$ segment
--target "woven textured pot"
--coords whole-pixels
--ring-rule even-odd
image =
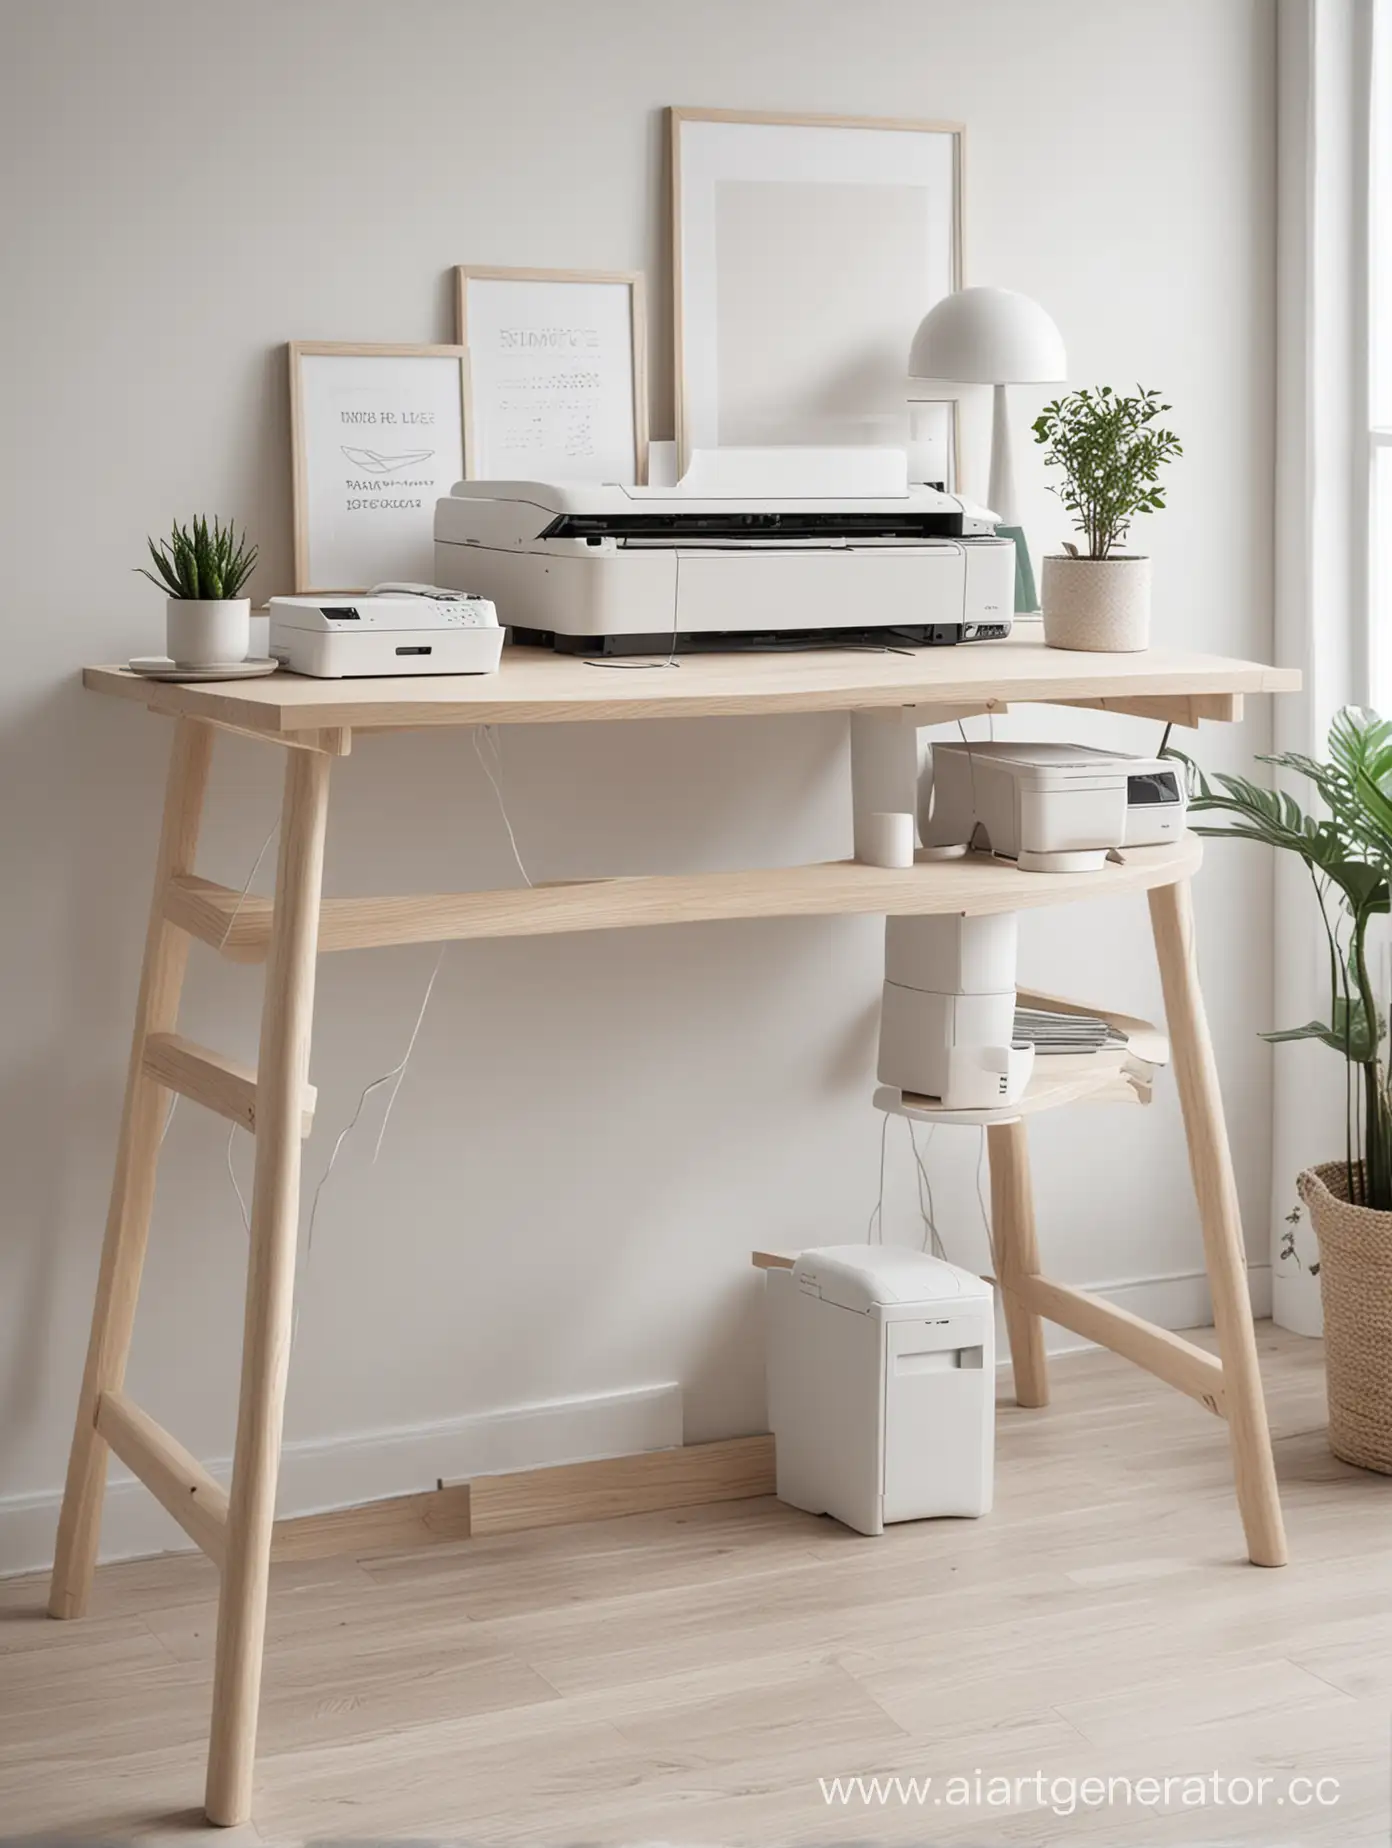
[[[1121,555],[1100,559],[1050,554],[1043,561],[1041,602],[1045,643],[1051,647],[1090,652],[1140,652],[1149,646],[1151,561],[1147,556]]]
[[[1329,1443],[1336,1457],[1360,1466],[1392,1475],[1392,1214],[1349,1203],[1345,1164],[1336,1161],[1303,1172],[1297,1181],[1298,1193],[1309,1209],[1319,1246],[1329,1410]]]

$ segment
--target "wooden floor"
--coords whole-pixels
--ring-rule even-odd
[[[1042,1413],[1001,1406],[996,1512],[983,1521],[909,1524],[871,1541],[768,1500],[274,1569],[255,1825],[212,1838],[231,1843],[398,1837],[537,1843],[995,1842],[1133,1844],[1387,1844],[1392,1636],[1392,1481],[1338,1465],[1325,1449],[1319,1345],[1264,1329],[1261,1342],[1294,1563],[1274,1573],[1244,1564],[1222,1426],[1190,1402],[1100,1352],[1055,1363],[1056,1404]],[[103,1569],[89,1619],[60,1625],[44,1618],[42,1581],[0,1583],[0,1833],[168,1840],[199,1830],[214,1623],[214,1569],[184,1555]],[[1274,1776],[1269,1806],[1178,1807],[1084,1809],[1066,1819],[1032,1806],[827,1805],[818,1779],[864,1774],[971,1778],[984,1777]],[[1336,1805],[1299,1807],[1273,1800],[1291,1774],[1340,1780]]]

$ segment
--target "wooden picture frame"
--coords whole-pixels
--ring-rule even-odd
[[[965,132],[962,124],[926,120],[673,107],[668,110],[671,192],[675,410],[679,463],[684,469],[693,448],[732,443],[907,441],[908,366],[896,360],[900,337],[905,361],[915,326],[937,299],[962,287]],[[799,316],[768,304],[769,326],[744,334],[749,370],[775,397],[766,407],[750,406],[722,430],[720,387],[723,350],[736,308],[722,302],[719,246],[738,248],[743,237],[756,265],[776,243],[802,260],[760,270],[745,295],[774,305],[778,289],[796,290],[795,273],[807,284],[797,302],[811,308],[806,331],[796,325]],[[828,224],[854,227],[879,264],[900,247],[907,253],[892,289],[864,283],[875,310],[863,328],[855,320],[866,306],[847,299],[845,327],[836,322],[837,304],[824,299],[823,277],[861,273],[855,262],[828,265]],[[777,398],[778,381],[766,366],[801,334],[821,371],[806,367],[806,397]],[[773,186],[762,206],[778,237],[761,241],[754,190]],[[890,220],[907,216],[922,248],[895,234]],[[861,200],[884,206],[884,227],[861,217]],[[821,185],[838,211],[816,211],[810,189]],[[919,224],[912,192],[929,191],[930,212]],[[799,208],[807,223],[807,238],[794,249]],[[955,432],[944,426],[944,440],[955,454]],[[731,389],[731,402],[745,403],[738,386]],[[741,190],[750,207],[735,212]]]
[[[435,501],[463,476],[466,367],[465,351],[457,345],[296,341],[288,344],[295,588],[301,594],[360,592],[381,581],[433,582],[433,528]],[[387,438],[393,447],[385,452],[374,442],[342,443],[344,433]],[[412,361],[435,363],[413,377]]]
[[[294,514],[294,580],[297,592],[313,594],[368,590],[384,582],[434,582],[434,502],[464,476],[464,394],[467,367],[463,347],[396,342],[354,342],[350,340],[292,340],[286,349],[290,376],[290,492]],[[368,421],[322,430],[326,392],[310,379],[316,360],[435,360],[426,389],[400,391],[408,372],[395,363],[362,371],[359,384],[349,383],[348,368],[338,368],[340,396],[361,397],[360,412],[403,421]],[[393,443],[408,442],[393,460],[370,444],[342,445],[344,429],[389,433]],[[332,569],[338,560],[369,560],[381,540],[381,565],[362,571]],[[355,515],[378,522],[379,532],[354,532],[349,541],[343,533]],[[412,431],[442,438],[438,444],[410,443]],[[336,534],[325,531],[325,507],[335,515]],[[413,506],[365,505],[409,499]],[[328,456],[334,436],[340,460]],[[376,402],[384,394],[392,396],[392,406]]]
[[[465,465],[468,478],[549,478],[556,475],[643,483],[647,480],[649,435],[646,288],[642,272],[459,265],[455,268],[456,339],[469,356],[465,372]],[[584,366],[585,383],[573,382],[561,371],[526,374],[498,342],[546,333],[555,342],[543,357],[566,358],[577,352],[596,363]],[[570,286],[592,291],[587,325],[573,326],[575,308],[567,304],[566,322],[543,323]],[[532,321],[530,326],[504,329],[497,318],[509,300],[513,317]],[[615,310],[618,291],[627,291],[627,334],[623,335]],[[489,284],[502,285],[485,321],[483,296]],[[615,349],[622,336],[630,349],[625,360]]]

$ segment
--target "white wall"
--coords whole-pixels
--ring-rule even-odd
[[[200,508],[245,519],[264,547],[258,597],[289,586],[286,338],[448,339],[449,269],[456,262],[646,268],[653,286],[655,434],[671,431],[662,105],[680,103],[956,119],[967,123],[967,280],[1017,286],[1045,301],[1065,332],[1075,381],[1162,384],[1186,443],[1168,514],[1150,525],[1162,639],[1256,657],[1270,653],[1273,52],[1268,0],[687,0],[528,0],[310,0],[190,6],[175,0],[18,0],[0,19],[0,176],[5,374],[0,790],[6,807],[0,1255],[0,1566],[43,1557],[63,1470],[108,1184],[167,736],[162,723],[79,691],[79,665],[157,646],[161,605],[132,570],[147,532]],[[679,1381],[690,1439],[759,1429],[764,1415],[752,1245],[858,1238],[875,1198],[879,1121],[868,1107],[878,974],[876,924],[821,920],[453,947],[378,1167],[367,1135],[349,1144],[323,1196],[303,1293],[286,1430],[302,1447],[573,1394]],[[519,731],[504,738],[508,802],[533,876],[791,861],[846,851],[850,821],[843,721],[814,718]],[[201,1456],[230,1453],[244,1243],[217,1122],[183,1105],[169,1132],[130,1384]],[[1198,1240],[1176,1110],[1168,1085],[1153,1111],[1063,1114],[1036,1131],[1043,1242],[1058,1275],[1088,1283],[1179,1278],[1126,1296],[1176,1318],[1194,1314]],[[365,742],[335,773],[330,890],[509,882],[507,845],[467,734]],[[1254,1254],[1267,1218],[1268,870],[1238,850],[1215,852],[1198,890],[1209,999]],[[325,959],[314,1064],[321,1109],[306,1158],[307,1198],[361,1086],[400,1056],[434,953],[412,949]],[[1144,1012],[1159,1005],[1141,901],[1028,918],[1025,971],[1044,984]],[[275,753],[220,743],[203,870],[240,886],[276,811]],[[186,1030],[228,1051],[254,1056],[259,976],[194,952]],[[950,1250],[979,1259],[975,1137],[940,1132],[929,1155]],[[901,1124],[892,1125],[890,1235],[917,1237]],[[1261,703],[1239,733],[1203,737],[1209,763],[1235,762],[1266,743]],[[1044,540],[1063,530],[1030,451],[1026,508]],[[369,1447],[352,1491],[396,1489],[386,1446]],[[1153,726],[1069,720],[1088,736],[1154,746]],[[410,1451],[415,1481],[453,1472],[429,1435]]]

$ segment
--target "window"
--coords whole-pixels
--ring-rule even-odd
[[[1370,133],[1369,234],[1369,388],[1370,456],[1369,661],[1373,703],[1382,714],[1392,716],[1392,0],[1379,0],[1374,11]]]

